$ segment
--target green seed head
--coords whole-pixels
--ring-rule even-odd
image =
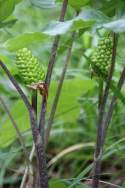
[[[108,74],[109,68],[111,63],[112,51],[112,37],[104,37],[106,38],[101,38],[98,43],[98,45],[94,52],[93,53],[91,60],[91,64],[94,72],[99,76],[107,76]]]
[[[16,56],[16,63],[19,73],[20,76],[23,80],[26,85],[30,85],[36,83],[42,82],[44,79],[45,75],[42,67],[37,58],[32,55],[31,51],[26,48],[25,48],[18,50]]]

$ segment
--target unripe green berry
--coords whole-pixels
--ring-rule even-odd
[[[93,53],[91,60],[91,64],[94,72],[99,76],[107,76],[108,74],[109,68],[111,63],[112,51],[112,47],[113,43],[112,42],[112,37],[104,37],[106,38],[101,38],[98,43],[98,45],[94,52]]]
[[[39,62],[37,58],[32,55],[31,51],[26,48],[25,48],[18,50],[16,56],[16,63],[20,77],[21,77],[26,85],[30,85],[36,83],[42,82],[44,79],[45,75],[42,67]]]

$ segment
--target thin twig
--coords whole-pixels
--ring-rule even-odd
[[[45,82],[48,86],[49,87],[50,82],[53,69],[53,67],[55,63],[57,51],[60,39],[60,37],[61,36],[57,35],[54,40],[52,47],[49,61],[47,73],[46,77]],[[64,21],[64,18],[66,13],[68,2],[68,0],[64,0],[63,3],[60,15],[59,21],[62,22]]]
[[[114,95],[112,98],[109,108],[109,109],[106,115],[103,119],[102,125],[103,129],[103,133],[104,133],[102,144],[104,145],[105,137],[106,137],[106,133],[112,117],[114,108],[116,104],[117,97]],[[124,67],[119,80],[117,87],[120,91],[124,83],[125,77],[125,67]]]
[[[117,40],[118,36],[114,33],[113,34],[113,42],[112,57],[112,61],[108,77],[106,84],[106,86],[105,88],[103,97],[102,102],[100,105],[99,113],[98,118],[98,125],[97,136],[95,152],[94,157],[93,175],[92,187],[94,188],[98,188],[99,187],[99,183],[101,167],[102,150],[103,149],[102,146],[103,131],[102,122],[107,101],[109,93],[110,86],[112,79],[113,74],[115,66],[116,52],[117,44]]]
[[[32,102],[32,108],[33,108],[36,115],[36,119],[37,117],[37,90],[32,90],[31,100]],[[28,165],[25,169],[24,173],[20,186],[20,188],[24,188],[25,186],[26,180],[29,172]],[[33,143],[33,147],[29,157],[29,160],[31,163],[35,149],[34,145]],[[31,170],[30,174],[34,174],[32,172],[32,168],[30,165],[30,172]]]
[[[53,69],[54,63],[55,65],[57,51],[60,39],[60,37],[61,36],[57,35],[54,40],[51,51],[48,67],[47,73],[45,81],[45,83],[47,86],[49,90],[50,80],[51,82],[51,77]],[[46,97],[43,97],[41,108],[40,116],[39,127],[40,131],[41,129],[41,133],[43,141],[44,143],[44,131],[45,121],[46,105]],[[69,0],[64,0],[63,3],[61,12],[60,16],[59,21],[64,21],[64,17],[67,9],[68,1]]]
[[[56,94],[53,101],[52,107],[50,112],[50,116],[49,117],[46,131],[45,140],[45,145],[47,145],[51,129],[53,121],[57,107],[60,95],[62,88],[63,83],[65,76],[66,72],[71,56],[72,49],[73,45],[74,37],[75,39],[75,33],[77,32],[73,32],[71,40],[70,47],[68,49],[65,61],[64,60],[64,64],[62,70],[62,71],[59,82],[57,87]]]
[[[36,154],[37,160],[37,164],[39,172],[40,182],[40,188],[48,188],[48,179],[47,170],[46,161],[46,157],[43,145],[42,140],[39,129],[37,126],[37,122],[36,120],[35,113],[29,101],[24,93],[14,78],[9,71],[5,65],[2,61],[0,61],[0,65],[9,78],[12,83],[13,84],[20,95],[28,110],[30,119],[32,132],[33,140],[35,144]]]
[[[88,147],[94,147],[95,145],[95,143],[91,142],[89,143],[81,143],[73,145],[65,149],[59,153],[54,157],[50,160],[47,166],[50,167],[52,165],[65,155],[72,152],[82,149]]]
[[[25,183],[27,178],[28,172],[28,167],[26,167],[24,173],[24,177],[23,175],[22,181],[20,187],[20,188],[24,188]],[[31,163],[34,155],[35,149],[35,145],[33,144],[31,152],[30,153],[29,160]]]
[[[99,180],[100,183],[105,184],[108,186],[112,186],[110,187],[114,188],[112,187],[117,188],[121,188],[121,186],[119,186],[110,182]],[[83,180],[92,181],[92,179],[86,178],[81,179]]]
[[[29,167],[29,163],[28,154],[25,144],[24,140],[23,139],[22,135],[14,119],[10,111],[2,97],[0,95],[0,102],[2,105],[5,111],[8,115],[8,116],[10,119],[13,126],[15,130],[19,140],[24,152],[27,164],[28,167],[27,168]]]

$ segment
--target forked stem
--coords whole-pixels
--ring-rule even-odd
[[[67,51],[66,58],[64,61],[64,62],[61,75],[59,80],[57,88],[55,97],[54,98],[52,106],[50,113],[49,119],[48,120],[46,132],[45,139],[45,146],[47,146],[48,141],[52,125],[55,114],[57,107],[60,95],[62,88],[63,83],[67,69],[71,56],[72,48],[75,37],[75,32],[73,32],[70,45]]]
[[[15,79],[11,74],[5,65],[2,61],[0,61],[0,65],[1,67],[7,75],[10,80],[15,87],[22,99],[25,105],[26,106],[29,113],[31,128],[32,132],[33,140],[35,144],[36,156],[37,160],[37,164],[39,173],[40,181],[39,181],[40,183],[38,187],[41,188],[48,188],[48,176],[47,172],[46,157],[43,145],[42,140],[39,129],[37,125],[37,121],[36,118],[35,113],[28,99],[18,84]]]
[[[112,56],[112,60],[110,69],[108,77],[104,91],[104,93],[101,104],[100,105],[98,117],[97,129],[97,136],[95,152],[94,157],[93,175],[92,188],[99,188],[100,175],[101,169],[101,161],[103,150],[103,143],[102,145],[104,134],[103,129],[103,125],[102,123],[105,112],[105,109],[109,93],[110,86],[112,79],[113,74],[115,66],[116,52],[117,44],[117,40],[118,36],[114,33],[113,34],[113,43]]]

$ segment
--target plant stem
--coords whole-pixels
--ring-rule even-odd
[[[28,167],[27,168],[29,167],[29,162],[30,164],[28,157],[28,153],[26,148],[25,143],[23,139],[22,135],[14,119],[9,109],[1,96],[0,97],[0,102],[3,107],[5,111],[8,115],[8,116],[10,119],[13,126],[16,131],[16,133],[18,137],[19,140],[24,152],[27,164]]]
[[[59,82],[57,87],[56,94],[53,101],[52,107],[50,112],[50,116],[49,117],[46,131],[45,140],[45,145],[47,145],[51,129],[53,121],[57,107],[60,95],[62,88],[63,83],[65,76],[66,72],[71,56],[72,49],[73,45],[74,37],[75,39],[75,33],[77,32],[73,32],[70,45],[67,52],[66,58],[64,62],[64,64],[62,70],[62,71]]]
[[[37,90],[32,90],[31,100],[32,104],[32,108],[33,108],[36,115],[36,119],[37,117]],[[24,188],[25,187],[25,183],[28,175],[28,170],[29,172],[28,167],[26,167],[24,173],[20,186],[20,188]],[[29,160],[31,163],[33,156],[32,152],[33,153],[35,153],[31,151],[31,155],[30,153]],[[30,168],[31,173],[29,174],[33,174],[31,165]],[[33,144],[33,149],[35,152],[35,148]]]
[[[48,67],[47,73],[45,81],[45,85],[46,83],[47,88],[49,88],[52,72],[56,57],[58,46],[60,38],[60,36],[56,36],[54,40],[52,48],[50,57]],[[42,144],[43,156],[45,156],[45,151],[44,142],[44,137],[45,121],[46,108],[47,104],[46,103],[47,101],[45,96],[43,96],[43,98],[41,108],[39,124],[39,130],[41,134],[41,137],[40,137]],[[68,3],[68,0],[64,0],[63,3],[61,12],[59,21],[64,21],[64,18],[66,11]],[[44,166],[44,169],[41,170],[45,173],[44,174],[42,174],[43,178],[45,178],[48,182],[48,177],[46,171],[47,173],[47,167],[45,159],[45,157],[44,158],[43,162]],[[46,186],[46,188],[49,187],[47,186]],[[44,188],[44,187],[45,186],[41,187]],[[46,184],[47,185],[47,181]]]
[[[117,97],[114,95],[112,98],[109,108],[108,112],[107,113],[103,119],[102,125],[104,134],[102,143],[104,146],[104,143],[108,127],[110,123],[113,113],[114,108],[115,108]],[[117,87],[120,91],[124,83],[125,77],[125,67],[124,67],[119,80]]]
[[[49,90],[50,80],[51,82],[51,77],[53,69],[54,63],[55,65],[57,51],[60,39],[60,37],[61,36],[57,35],[54,40],[51,51],[48,67],[47,73],[45,81],[45,83],[47,86]],[[40,129],[43,141],[44,143],[44,131],[45,121],[46,105],[46,97],[43,97],[41,108],[40,117],[39,125],[39,129]],[[68,3],[68,0],[64,0],[63,3],[61,12],[60,16],[59,21],[64,21],[64,18],[66,11]]]
[[[49,85],[48,83],[50,83],[50,79],[52,72],[53,66],[55,62],[56,55],[59,42],[60,38],[60,36],[56,36],[54,40],[51,52],[49,63],[47,74],[46,79],[46,83]],[[64,16],[66,11],[67,5],[68,0],[64,0],[64,1],[61,12],[60,16],[59,21],[63,21],[64,20]],[[42,103],[41,112],[41,116],[39,117],[43,117],[45,113],[46,109],[46,99],[44,96]],[[44,139],[44,134],[42,129],[41,124],[43,125],[45,122],[45,118],[40,118],[40,121],[39,126],[42,131],[43,135],[42,133],[43,136],[42,136]],[[33,154],[35,150],[34,144],[32,147],[32,151],[31,149],[29,160],[32,161],[33,157]],[[23,179],[23,181],[24,183],[26,179],[28,174],[28,170],[26,167]],[[24,187],[19,187],[22,188]],[[43,142],[43,139],[42,140]]]
[[[60,39],[60,37],[61,36],[57,35],[54,40],[53,43],[50,56],[48,67],[47,73],[46,77],[45,82],[48,86],[49,87],[50,82],[53,68],[56,58],[57,51]],[[60,22],[63,22],[64,20],[65,15],[66,13],[68,2],[68,0],[63,0],[63,3],[59,19]]]
[[[98,102],[99,100],[98,105],[99,110],[100,108],[100,106],[102,102],[103,94],[103,80],[101,79],[99,79],[99,91]]]
[[[31,98],[32,102],[32,108],[33,108],[36,115],[36,120],[37,118],[37,90],[32,90],[32,94]]]
[[[47,74],[46,79],[46,84],[49,85],[50,83],[50,81],[51,77],[50,79],[52,72],[53,66],[55,62],[56,55],[58,46],[59,44],[60,36],[56,36],[54,40],[52,48],[50,57],[49,62]],[[42,138],[43,137],[42,142],[43,144],[44,138],[44,128],[43,130],[41,125],[44,125],[45,121],[46,104],[46,99],[47,98],[43,97],[41,108],[40,122],[39,125],[40,130],[42,130],[42,136],[43,134]],[[64,21],[64,17],[65,15],[68,2],[68,0],[64,0],[60,16],[59,21]],[[35,150],[34,144],[33,143],[32,149],[30,153],[29,161],[30,160],[31,162],[33,158],[33,154]],[[28,174],[28,170],[26,167],[25,171],[23,179],[24,178],[23,182],[24,180],[24,183],[26,179]],[[19,187],[22,188],[24,187]]]
[[[14,78],[9,71],[5,65],[2,61],[0,61],[0,65],[9,78],[12,83],[13,84],[20,95],[24,103],[28,110],[30,119],[31,126],[32,132],[33,140],[35,144],[36,154],[37,160],[37,164],[39,173],[40,181],[40,188],[48,188],[48,179],[46,163],[46,156],[45,154],[43,145],[42,140],[39,129],[37,126],[37,121],[35,115],[35,113],[29,101],[24,93]]]
[[[109,73],[106,84],[102,101],[100,105],[98,119],[98,125],[97,136],[95,152],[94,157],[93,175],[92,188],[99,188],[100,173],[101,169],[101,165],[102,151],[103,150],[102,145],[102,140],[104,135],[103,131],[102,122],[106,105],[109,93],[110,86],[112,79],[113,74],[115,66],[116,52],[117,44],[117,40],[118,36],[114,33],[113,34],[113,42],[112,57],[112,61]]]
[[[31,98],[32,102],[32,108],[33,108],[36,115],[36,120],[37,118],[37,90],[32,90],[32,94]],[[31,168],[31,174],[33,174],[33,184],[32,185],[34,188],[38,186],[36,185],[40,182],[38,182],[40,177],[39,178],[39,174],[35,172],[35,168],[32,168],[32,165]],[[38,167],[37,168],[38,170]],[[29,180],[30,182],[30,179]]]

